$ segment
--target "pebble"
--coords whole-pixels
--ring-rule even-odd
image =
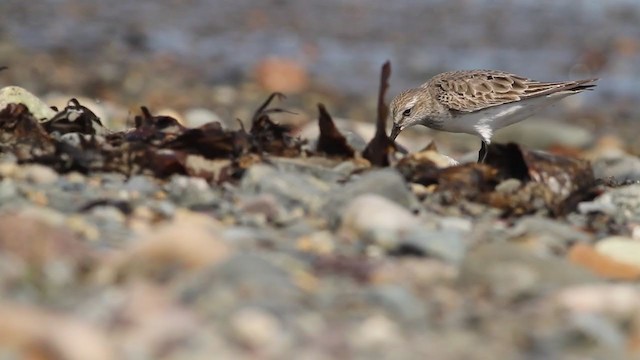
[[[640,268],[640,241],[632,240],[634,239],[618,236],[614,236],[603,239],[601,239],[595,246],[596,251],[613,259],[619,262],[631,265]]]
[[[583,214],[596,212],[600,212],[612,216],[615,221],[619,223],[640,223],[640,184],[632,184],[612,189],[600,195],[592,201],[586,202],[581,202],[578,206],[578,210]]]
[[[56,112],[34,95],[25,89],[17,86],[8,86],[0,89],[0,109],[4,109],[9,103],[20,103],[25,105],[34,116],[35,118],[40,120],[52,118],[56,113]]]
[[[401,342],[402,335],[400,327],[386,316],[380,314],[376,314],[364,319],[360,325],[351,334],[351,340],[356,348],[363,350],[372,351],[388,349],[389,347],[398,346]]]
[[[189,304],[204,316],[225,316],[231,311],[243,306],[258,306],[266,308],[278,315],[292,314],[298,307],[296,300],[299,296],[299,291],[293,282],[293,278],[283,265],[275,265],[272,260],[255,254],[251,252],[246,252],[232,255],[221,263],[197,274],[193,279],[182,283],[182,300]]]
[[[177,175],[171,177],[169,182],[164,185],[164,189],[168,192],[170,198],[177,204],[186,207],[204,206],[209,205],[215,202],[218,196],[204,179]]]
[[[384,169],[382,170],[374,170],[355,178],[343,186],[337,188],[330,193],[322,212],[324,212],[333,225],[337,225],[339,220],[342,216],[343,208],[354,199],[361,195],[368,194],[374,194],[385,198],[410,211],[418,208],[418,201],[411,192],[406,182],[396,170],[392,169]]]
[[[593,236],[575,227],[562,222],[538,216],[525,216],[518,221],[512,228],[507,231],[508,238],[512,240],[526,245],[530,248],[545,254],[551,254],[564,253],[569,245],[576,243],[588,243],[592,241]]]
[[[273,353],[281,350],[284,344],[284,338],[283,329],[278,319],[270,313],[258,308],[244,308],[231,315],[230,325],[234,338],[243,345],[255,351]]]
[[[11,178],[15,177],[16,172],[20,169],[19,165],[12,161],[4,161],[0,162],[0,177],[7,178]]]
[[[620,182],[636,181],[640,180],[640,158],[628,154],[615,152],[617,153],[607,153],[603,154],[594,160],[592,164],[594,175],[597,178],[603,179],[612,178]]]
[[[462,263],[460,278],[461,282],[467,286],[482,287],[489,289],[492,294],[500,299],[510,301],[566,286],[592,282],[596,279],[588,271],[556,257],[537,255],[520,246],[507,243],[496,242],[479,245],[470,252]]]
[[[0,305],[0,316],[3,320],[3,338],[1,342],[3,349],[11,349],[22,350],[21,354],[39,354],[45,356],[56,356],[70,360],[82,360],[86,359],[103,360],[111,360],[117,358],[116,350],[105,331],[87,321],[80,320],[70,315],[62,316],[53,312],[31,306],[3,301]]]
[[[427,321],[427,314],[423,302],[414,295],[412,291],[402,286],[393,284],[377,285],[366,292],[366,296],[373,304],[377,304],[396,320],[407,326],[424,326]]]
[[[242,192],[256,194],[271,194],[277,198],[287,209],[291,210],[296,207],[300,206],[307,210],[313,211],[318,209],[326,202],[326,196],[330,189],[331,185],[314,177],[304,174],[279,170],[273,167],[266,165],[255,165],[246,171],[241,181],[240,186]]]
[[[379,195],[371,194],[364,194],[355,198],[345,205],[341,218],[341,233],[348,234],[359,241],[369,241],[385,248],[395,248],[401,234],[415,228],[419,227],[419,222],[416,216],[403,207],[392,201]]]
[[[455,264],[459,264],[463,259],[466,253],[468,245],[466,241],[470,236],[469,232],[452,229],[431,230],[422,228],[415,227],[400,237],[394,250],[407,249],[411,249],[411,251],[422,255],[439,259]]]
[[[633,285],[627,284],[596,284],[592,285],[581,285],[564,288],[553,295],[554,299],[563,307],[573,312],[584,313],[612,314],[617,319],[624,320],[640,314],[640,305],[637,300],[640,296],[640,289]]]
[[[49,167],[43,165],[33,164],[28,165],[21,166],[20,178],[38,185],[45,185],[50,184],[58,180],[59,176],[57,172]]]
[[[202,108],[191,108],[186,111],[184,115],[186,126],[192,128],[199,127],[208,123],[213,122],[217,122],[224,126],[224,121],[217,114],[212,111],[208,109]]]
[[[158,186],[155,181],[150,178],[146,176],[139,175],[135,175],[128,179],[124,184],[124,189],[131,193],[137,194],[133,196],[148,196],[158,191]]]
[[[511,178],[503,181],[496,186],[495,191],[500,193],[507,194],[512,194],[519,190],[522,186],[522,182],[520,180],[513,178]]]
[[[5,204],[14,198],[18,196],[18,189],[16,183],[12,180],[7,178],[3,178],[5,179],[0,180],[0,204]]]

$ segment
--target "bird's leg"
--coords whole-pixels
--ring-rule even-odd
[[[483,140],[481,140],[481,149],[479,150],[478,159],[477,163],[484,163],[487,156],[488,150],[486,142]]]

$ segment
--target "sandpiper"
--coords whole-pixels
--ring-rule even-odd
[[[463,70],[440,73],[419,87],[403,91],[394,98],[390,104],[393,126],[390,137],[393,141],[403,129],[416,125],[422,125],[430,128],[449,132],[466,133],[479,136],[482,142],[477,162],[484,162],[487,155],[487,147],[495,131],[512,124],[522,121],[539,110],[554,103],[563,98],[594,87],[596,79],[556,82],[541,82],[506,72],[493,70]]]

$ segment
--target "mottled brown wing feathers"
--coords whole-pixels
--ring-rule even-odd
[[[471,112],[484,108],[499,105],[532,97],[546,95],[562,91],[571,91],[578,92],[594,86],[588,84],[598,79],[561,82],[539,82],[505,72],[490,70],[473,70],[471,71],[464,71],[446,72],[436,76],[422,86],[429,88],[433,95],[452,110]]]

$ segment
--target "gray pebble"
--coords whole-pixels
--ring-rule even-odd
[[[459,264],[463,259],[467,251],[468,245],[465,239],[471,238],[468,232],[452,229],[431,230],[425,229],[414,229],[399,239],[396,250],[401,249],[410,250],[423,255],[440,259],[455,264]]]

